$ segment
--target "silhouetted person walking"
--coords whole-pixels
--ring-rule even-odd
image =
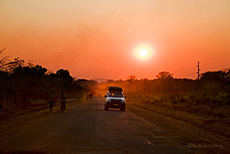
[[[89,95],[90,101],[92,98],[92,93],[90,93]]]
[[[51,99],[47,100],[47,101],[49,105],[49,108],[51,114],[53,110],[53,104],[54,106],[55,100],[54,99]]]
[[[50,113],[54,112],[53,111],[53,109],[54,103],[55,103],[57,98],[53,93],[50,93],[46,95],[46,100],[49,106]]]

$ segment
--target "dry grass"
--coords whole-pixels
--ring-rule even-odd
[[[227,146],[230,142],[229,137],[230,139],[230,109],[228,105],[221,106],[202,104],[177,103],[173,103],[161,96],[147,95],[149,96],[137,95],[127,95],[127,101],[128,109],[136,114],[149,121],[158,125],[171,134],[171,136],[182,139],[187,143],[193,143],[195,142],[200,143],[219,144]]]

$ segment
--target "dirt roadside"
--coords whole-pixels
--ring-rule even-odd
[[[182,109],[176,109],[169,105],[161,104],[155,104],[147,105],[128,102],[128,110],[132,112],[150,122],[155,124],[168,133],[168,137],[178,139],[182,141],[185,145],[189,146],[197,153],[230,153],[229,143],[230,145],[229,131],[230,127],[229,126],[229,118],[223,118],[205,115],[195,114],[190,113]]]

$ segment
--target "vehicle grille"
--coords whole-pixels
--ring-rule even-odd
[[[122,101],[120,100],[111,100],[112,103],[120,103]]]

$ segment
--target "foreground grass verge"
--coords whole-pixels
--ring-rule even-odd
[[[136,100],[129,101],[127,106],[128,110],[159,127],[167,133],[168,137],[181,140],[186,145],[192,144],[199,145],[217,145],[221,147],[221,149],[216,147],[210,148],[196,149],[198,154],[202,149],[211,153],[228,153],[230,150],[228,146],[230,142],[229,135],[230,130],[229,123],[229,117],[220,117],[208,114],[207,113],[209,112],[205,112],[201,115],[200,112],[191,112],[192,108],[189,110],[185,110],[186,106],[179,104],[174,106],[170,103],[156,103],[146,104],[142,102],[141,103],[138,99]]]

